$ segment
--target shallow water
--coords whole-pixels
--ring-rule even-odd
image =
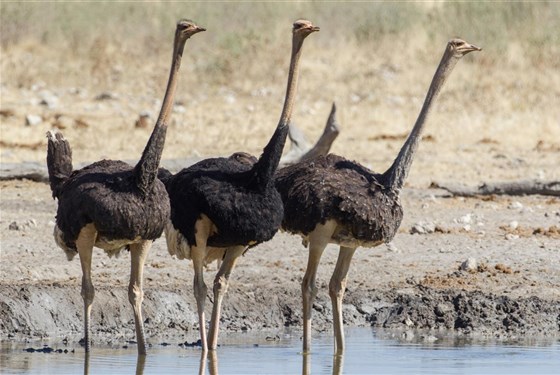
[[[452,336],[442,337],[394,333],[362,328],[346,330],[347,348],[344,356],[333,356],[333,339],[331,334],[315,334],[312,346],[313,353],[306,356],[301,355],[301,333],[285,333],[273,340],[267,340],[265,335],[245,334],[221,335],[222,344],[213,357],[201,358],[200,348],[182,348],[174,344],[169,346],[157,345],[152,346],[144,362],[138,360],[134,344],[125,349],[121,348],[94,347],[87,362],[82,348],[77,348],[75,353],[30,353],[23,350],[31,344],[3,342],[0,354],[1,374],[172,374],[176,373],[241,374],[478,374],[560,374],[560,339],[512,341],[506,344],[489,341],[475,341]],[[65,347],[53,345],[54,349]]]

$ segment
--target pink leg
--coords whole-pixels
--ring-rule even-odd
[[[215,350],[217,346],[219,328],[219,324],[221,313],[221,307],[224,295],[226,294],[229,282],[229,278],[239,256],[243,254],[245,247],[243,246],[238,246],[236,247],[228,248],[225,254],[225,256],[220,268],[216,275],[213,288],[214,296],[214,301],[208,339],[208,345],[210,350]]]
[[[351,261],[356,249],[341,246],[337,263],[329,284],[329,294],[331,299],[333,311],[333,320],[335,339],[335,354],[342,354],[344,350],[344,337],[343,326],[342,305],[342,301],[346,286],[347,276]]]
[[[201,344],[204,353],[208,350],[206,333],[205,310],[205,304],[207,292],[207,287],[204,281],[203,273],[204,263],[205,248],[201,249],[200,247],[191,247],[191,253],[194,270],[194,280],[193,284],[194,288],[194,293],[197,304],[197,309],[199,320],[199,325]]]
[[[142,241],[141,243],[130,245],[131,261],[131,272],[128,293],[129,300],[133,308],[135,322],[136,334],[138,346],[138,355],[146,355],[146,345],[144,333],[142,314],[141,307],[143,299],[143,269],[145,261],[153,241]]]
[[[205,216],[203,218],[198,220],[195,226],[196,246],[191,246],[191,257],[195,274],[193,283],[194,289],[194,293],[197,304],[197,310],[199,318],[199,325],[202,350],[205,353],[208,349],[205,316],[205,303],[207,295],[207,287],[204,281],[203,272],[207,254],[207,248],[206,244],[210,233],[210,229],[212,225],[211,221]]]
[[[336,226],[334,222],[330,221],[323,225],[319,224],[309,236],[309,249],[308,262],[305,274],[302,281],[303,321],[303,328],[304,332],[303,341],[303,352],[306,353],[310,352],[311,337],[312,306],[317,294],[316,281],[316,275],[320,260],[324,250],[330,240]]]
[[[85,349],[86,353],[90,352],[91,345],[90,330],[90,324],[91,308],[94,298],[95,293],[91,278],[91,264],[93,248],[94,244],[95,244],[97,232],[93,224],[89,224],[82,228],[76,242],[83,274],[82,279],[82,286],[81,293],[84,303],[84,331]]]

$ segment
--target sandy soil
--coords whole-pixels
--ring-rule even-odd
[[[526,68],[515,56],[506,56],[504,66],[485,64],[482,54],[465,58],[441,94],[403,192],[404,222],[391,245],[357,251],[351,268],[344,310],[346,324],[411,329],[454,330],[467,334],[506,337],[527,334],[557,335],[560,331],[560,199],[541,196],[470,198],[453,198],[429,186],[432,181],[468,184],[538,178],[559,181],[560,119],[560,72],[545,66],[537,72]],[[159,107],[167,70],[165,59],[117,74],[110,92],[88,81],[87,75],[58,87],[51,83],[54,79],[25,62],[43,58],[60,79],[63,74],[50,59],[54,52],[31,48],[20,50],[14,47],[2,59],[1,163],[44,162],[47,129],[60,128],[73,147],[76,164],[105,158],[135,159],[140,155]],[[342,131],[332,150],[382,172],[391,163],[415,119],[441,52],[415,60],[409,57],[354,49],[337,57],[341,69],[333,69],[332,53],[309,44],[301,71],[302,76],[294,118],[310,139],[319,135],[333,100],[337,100]],[[62,338],[82,333],[81,270],[77,259],[69,263],[51,238],[56,205],[46,184],[24,181],[1,181],[0,337]],[[259,155],[276,122],[284,89],[286,59],[280,59],[267,78],[232,76],[228,86],[208,86],[186,63],[179,86],[177,101],[163,159],[224,155],[241,149]],[[236,268],[224,306],[222,329],[237,331],[301,327],[300,284],[307,256],[298,238],[280,232],[273,240],[249,251]],[[190,263],[171,258],[162,239],[156,241],[146,264],[144,313],[149,342],[159,336],[191,341],[198,337]],[[96,250],[93,267],[96,296],[93,311],[94,340],[127,340],[133,338],[132,312],[126,294],[129,272],[128,254],[112,260]],[[314,311],[314,327],[319,330],[331,329],[331,309],[326,286],[336,258],[336,248],[328,248],[319,275],[320,292]],[[145,109],[153,114],[147,127],[135,127],[135,121]],[[475,258],[477,265],[472,271],[458,270],[466,259]],[[37,125],[25,125],[28,114],[41,117]],[[76,72],[83,62],[79,56],[67,67]],[[215,266],[211,266],[206,279],[210,285]],[[133,73],[148,79],[132,81]],[[28,80],[18,81],[25,70]]]

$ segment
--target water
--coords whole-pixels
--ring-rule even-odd
[[[401,339],[399,334],[362,328],[346,330],[347,349],[343,357],[333,355],[333,337],[329,334],[315,335],[312,345],[313,353],[304,357],[301,353],[300,333],[284,334],[277,340],[267,341],[263,335],[245,334],[221,335],[222,345],[214,355],[203,359],[199,348],[182,348],[175,345],[166,346],[158,345],[151,347],[145,361],[139,360],[134,346],[124,349],[94,347],[90,357],[87,361],[82,348],[76,349],[76,353],[28,353],[22,349],[35,345],[3,343],[0,355],[0,373],[5,374],[176,374],[300,374],[522,374],[560,374],[560,341],[556,339],[511,342],[507,344],[488,341],[473,341],[451,336],[437,339],[421,339],[419,334],[415,338]]]

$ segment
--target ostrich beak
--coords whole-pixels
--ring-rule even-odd
[[[465,44],[465,45],[461,47],[459,51],[464,54],[474,51],[480,51],[483,49],[479,47],[468,43]]]

